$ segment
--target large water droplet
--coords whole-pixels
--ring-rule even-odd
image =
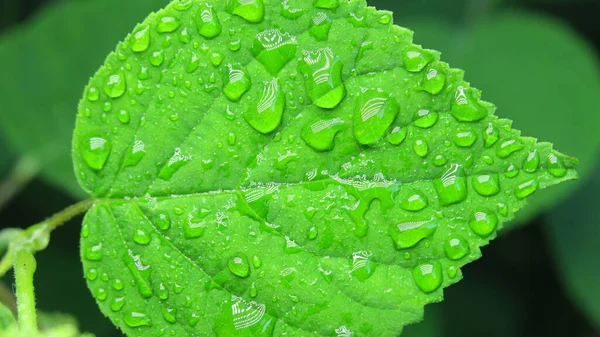
[[[256,59],[275,77],[285,65],[295,57],[297,46],[296,37],[291,35],[288,33],[283,34],[279,29],[270,29],[257,34],[252,48],[252,52]]]
[[[528,181],[527,181],[520,184],[516,187],[515,192],[515,196],[519,199],[523,199],[531,195],[536,192],[539,187],[537,180],[533,179]]]
[[[91,137],[82,144],[82,156],[87,165],[93,170],[100,171],[105,165],[110,154],[112,148],[112,144],[109,138],[95,137]]]
[[[473,177],[473,181],[472,182],[474,190],[479,194],[487,197],[495,195],[500,191],[499,179],[498,174],[493,173],[491,174],[485,174]]]
[[[484,139],[484,144],[486,148],[489,148],[493,146],[499,139],[499,130],[490,122],[487,127],[484,131],[483,135]]]
[[[199,9],[195,19],[199,34],[206,38],[211,39],[221,34],[222,28],[220,21],[216,12],[211,5],[205,2],[202,2]]]
[[[413,247],[418,244],[422,240],[432,236],[435,232],[438,226],[436,222],[430,218],[426,220],[416,220],[405,222],[390,226],[388,233],[389,233],[393,240],[397,249],[404,249]]]
[[[509,178],[515,178],[519,173],[520,172],[518,168],[513,164],[509,164],[509,165],[504,173],[505,176]]]
[[[145,144],[142,140],[136,139],[127,153],[126,151],[124,162],[124,167],[128,167],[137,165],[142,159],[146,153],[145,148]]]
[[[394,196],[394,199],[399,202],[399,206],[406,211],[410,211],[414,212],[422,210],[428,206],[428,202],[426,196],[420,192],[415,190],[411,188],[401,188],[397,195]]]
[[[424,138],[418,138],[417,137],[413,143],[413,149],[414,151],[418,156],[423,158],[427,156],[429,152],[429,146],[427,142]]]
[[[148,26],[141,26],[133,32],[130,38],[130,47],[132,51],[137,52],[142,52],[148,49],[150,42],[150,30]]]
[[[445,206],[462,202],[467,198],[467,187],[465,173],[463,167],[458,164],[451,164],[449,168],[439,177],[434,180],[434,186],[438,194],[440,203]]]
[[[440,67],[433,66],[428,70],[422,85],[423,90],[433,95],[437,95],[442,91],[445,86],[447,78],[446,74]]]
[[[488,115],[488,109],[479,102],[479,98],[474,89],[470,88],[464,88],[463,86],[459,86],[456,91],[451,111],[451,113],[459,122],[471,122],[478,121],[484,118]]]
[[[329,151],[333,149],[335,136],[341,130],[344,123],[342,119],[338,118],[333,118],[331,119],[320,119],[307,124],[303,129],[301,135],[302,139],[312,148],[317,151]]]
[[[190,156],[183,155],[180,148],[176,148],[173,155],[159,173],[159,178],[165,180],[170,180],[173,176],[180,168],[184,166],[191,160]]]
[[[442,267],[440,263],[436,261],[432,263],[423,264],[413,268],[412,273],[415,281],[417,285],[422,291],[426,293],[430,293],[435,291],[442,285],[443,279],[443,274]]]
[[[391,128],[387,137],[386,138],[389,143],[393,145],[400,145],[406,138],[408,131],[406,127],[394,126],[396,127]]]
[[[284,0],[281,4],[281,12],[282,16],[288,19],[294,20],[298,18],[303,15],[306,11],[305,9],[297,8],[292,8],[290,4],[289,5],[289,0]]]
[[[538,151],[536,150],[532,150],[534,151],[529,152],[528,156],[525,159],[523,165],[523,170],[528,173],[535,173],[538,169],[540,161],[540,157]]]
[[[428,64],[434,61],[434,57],[432,53],[418,46],[414,45],[410,45],[404,49],[403,53],[404,59],[404,66],[408,71],[413,72],[419,72],[425,68]]]
[[[366,90],[360,94],[357,100],[354,115],[354,136],[359,143],[365,145],[371,145],[377,143],[384,135],[395,119],[400,109],[396,100],[389,94],[381,90]]]
[[[164,230],[168,230],[171,226],[171,221],[169,215],[164,213],[162,213],[158,215],[155,222],[158,228],[164,231]]]
[[[459,260],[466,256],[469,252],[469,246],[467,240],[459,236],[454,236],[444,244],[444,249],[447,257],[452,260]]]
[[[492,234],[496,230],[498,223],[498,219],[496,214],[486,209],[478,208],[473,214],[469,222],[470,227],[474,233],[484,238],[485,238]]]
[[[470,147],[474,144],[478,137],[474,132],[470,131],[465,131],[455,134],[454,138],[454,142],[458,147],[462,147],[466,148]]]
[[[496,148],[496,154],[498,157],[503,159],[508,157],[513,153],[521,150],[525,147],[522,143],[517,140],[507,140],[501,144],[497,147]]]
[[[431,128],[437,122],[439,118],[439,114],[437,113],[431,112],[430,110],[426,109],[422,109],[417,112],[417,119],[414,121],[414,125],[421,128]]]
[[[145,313],[135,311],[133,312],[124,313],[123,318],[124,321],[128,326],[133,328],[143,326],[149,326],[150,324],[150,320],[146,315]]]
[[[303,74],[308,95],[315,105],[325,109],[332,109],[339,105],[347,93],[342,78],[342,74],[343,64],[334,54],[332,50],[328,48],[323,48],[315,52],[303,51],[303,58],[299,61],[298,66],[299,71]]]
[[[105,79],[105,83],[103,88],[105,93],[112,98],[116,98],[120,97],[125,93],[127,85],[126,84],[125,76],[123,72],[118,72],[112,74]]]
[[[372,276],[375,271],[376,264],[372,261],[373,255],[365,251],[354,252],[352,258],[351,271],[350,271],[353,276],[359,280],[364,281]]]
[[[250,267],[247,260],[245,256],[241,255],[237,256],[235,256],[228,261],[228,267],[230,271],[234,274],[239,277],[244,278],[248,277],[250,273]]]
[[[232,13],[242,18],[251,23],[257,23],[261,22],[264,18],[265,12],[265,8],[263,0],[233,0],[232,3],[233,6]]]
[[[134,235],[133,238],[135,242],[141,245],[148,245],[150,242],[152,238],[150,234],[146,231],[142,229],[138,229],[134,231]]]
[[[157,31],[160,33],[169,33],[174,31],[178,29],[181,25],[181,21],[177,18],[169,16],[165,16],[161,18],[157,26]]]
[[[150,62],[153,66],[158,67],[162,65],[164,61],[164,54],[163,50],[159,50],[161,51],[156,51],[151,54],[149,58]]]
[[[550,174],[556,177],[564,177],[567,173],[567,171],[562,160],[555,155],[555,154],[552,153],[548,155],[547,166],[547,168]]]
[[[318,41],[324,41],[328,39],[329,32],[331,28],[333,22],[324,12],[319,12],[312,17],[309,23],[309,34],[314,37]]]
[[[251,80],[245,68],[239,65],[231,65],[231,63],[228,67],[228,71],[225,75],[224,83],[223,92],[229,100],[234,102],[238,102],[243,95],[250,89],[251,85]]]
[[[285,108],[285,96],[278,83],[278,79],[276,78],[269,82],[265,82],[263,88],[262,93],[257,102],[249,109],[244,113],[244,117],[249,124],[255,129],[263,134],[267,134],[275,130],[281,122],[283,113]]]

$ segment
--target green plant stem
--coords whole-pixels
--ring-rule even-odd
[[[12,198],[13,196],[17,194],[36,176],[39,171],[39,165],[35,159],[26,156],[20,159],[12,169],[7,179],[0,184],[0,212]]]
[[[70,206],[60,212],[53,215],[53,216],[42,222],[39,225],[45,224],[47,227],[47,231],[51,232],[58,227],[67,222],[73,218],[84,213],[95,204],[99,200],[95,199],[88,199],[75,204]],[[31,227],[35,227],[35,225]]]
[[[32,252],[27,249],[19,249],[16,253],[14,267],[15,273],[17,304],[18,319],[19,327],[23,333],[32,333],[37,331],[37,318],[35,306],[35,299],[33,279],[37,264]]]

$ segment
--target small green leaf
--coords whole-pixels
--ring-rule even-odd
[[[597,206],[598,196],[600,189],[600,174],[597,173],[600,165],[597,165],[595,170],[596,174],[581,187],[578,193],[552,211],[546,218],[548,222],[547,231],[549,241],[553,248],[555,260],[564,284],[574,303],[580,307],[597,329],[600,332],[600,304],[598,300],[600,293],[598,286],[600,282],[600,270],[595,266],[600,254],[600,248],[598,244],[600,240],[600,211]]]
[[[511,128],[511,122],[494,116],[495,106],[480,99],[481,93],[463,80],[463,72],[440,62],[438,52],[412,44],[412,31],[391,24],[391,14],[366,6],[365,1],[307,0],[198,1],[176,1],[146,19],[140,27],[149,27],[150,39],[148,49],[135,48],[137,29],[125,39],[90,81],[80,105],[73,142],[74,163],[81,185],[99,201],[87,214],[82,229],[81,253],[89,286],[105,315],[130,336],[155,336],[167,331],[175,335],[204,336],[398,336],[405,325],[422,320],[424,304],[441,301],[443,288],[461,279],[460,267],[480,257],[480,247],[486,245],[535,191],[575,177],[576,160],[552,150],[550,143],[539,143]],[[198,33],[198,9],[210,3],[223,29],[220,35],[208,37]],[[232,97],[226,93],[234,64],[246,70],[233,76],[240,81],[247,76],[247,92]],[[323,12],[332,23],[326,38],[311,31]],[[122,123],[116,111],[129,111],[129,123]],[[532,151],[540,157],[537,167],[529,164]]]

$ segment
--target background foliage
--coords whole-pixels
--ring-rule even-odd
[[[591,0],[370,0],[371,5],[395,11],[395,23],[416,30],[415,41],[427,47],[443,51],[443,61],[466,70],[467,79],[483,90],[485,99],[498,105],[498,115],[514,119],[514,127],[529,135],[554,142],[557,150],[579,157],[581,180],[552,190],[533,200],[525,221],[516,224],[493,244],[483,250],[485,258],[464,268],[465,280],[447,290],[444,303],[427,307],[425,322],[407,329],[406,336],[581,336],[585,337],[600,336],[600,271],[597,260],[600,255],[600,216],[597,205],[600,186],[600,138],[596,130],[600,117],[600,69],[598,60],[600,30],[595,17],[600,11],[600,1]],[[151,11],[165,5],[168,0],[19,0],[0,0],[0,180],[29,182],[2,207],[2,194],[11,184],[0,184],[0,227],[25,227],[73,203],[83,196],[73,177],[69,149],[77,102],[86,82],[117,42]],[[85,286],[78,250],[80,218],[55,233],[49,248],[38,256],[37,293],[40,310],[73,313],[84,330],[108,337],[119,336],[108,320],[103,318]],[[10,278],[0,286],[0,300],[10,306]]]

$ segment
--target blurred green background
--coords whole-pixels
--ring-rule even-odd
[[[425,322],[408,328],[404,336],[426,337],[475,336],[560,336],[589,337],[600,336],[600,139],[600,54],[600,0],[370,0],[368,4],[395,12],[395,23],[415,30],[415,43],[442,51],[444,61],[466,70],[466,79],[484,92],[484,98],[498,105],[497,115],[514,119],[514,127],[529,135],[554,142],[557,150],[580,158],[581,179],[535,196],[517,223],[512,223],[491,246],[484,248],[484,258],[465,267],[465,280],[445,291],[445,302],[427,307]],[[78,100],[87,81],[120,39],[150,12],[167,4],[169,0],[0,0],[0,227],[26,227],[84,197],[73,176],[70,158],[70,141]],[[54,233],[49,249],[38,255],[36,282],[39,308],[44,311],[69,313],[75,316],[84,331],[94,332],[99,337],[121,336],[100,313],[85,285],[78,252],[80,218],[75,220]],[[10,305],[12,280],[9,275],[0,285],[0,300]]]

